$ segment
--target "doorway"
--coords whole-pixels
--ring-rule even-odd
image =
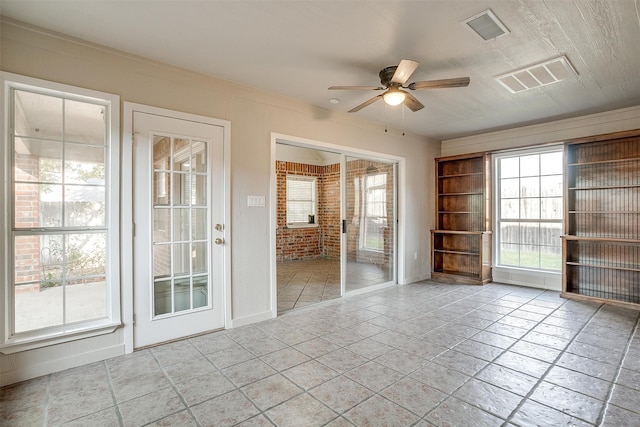
[[[272,204],[273,244],[272,255],[272,309],[273,315],[311,304],[397,284],[397,219],[398,160],[382,158],[370,153],[346,153],[342,147],[288,138],[273,137],[272,142]]]
[[[222,328],[225,324],[225,289],[228,252],[227,247],[227,195],[225,165],[225,127],[211,119],[205,123],[198,116],[172,117],[169,111],[154,112],[132,111],[135,168],[133,174],[133,191],[134,233],[133,304],[134,316],[133,347],[138,348]]]
[[[277,304],[279,313],[306,305],[340,297],[341,291],[340,259],[341,229],[340,195],[341,191],[340,180],[341,158],[340,154],[329,151],[278,143],[276,147],[276,162],[275,166],[277,201],[276,257],[277,267]]]

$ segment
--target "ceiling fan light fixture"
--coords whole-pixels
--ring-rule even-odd
[[[406,96],[404,92],[396,89],[389,89],[385,94],[384,92],[383,98],[386,103],[391,106],[396,106],[404,102]]]

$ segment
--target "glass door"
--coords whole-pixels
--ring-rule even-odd
[[[396,164],[348,156],[345,156],[345,192],[343,235],[343,264],[345,292],[350,292],[395,281],[396,275]]]

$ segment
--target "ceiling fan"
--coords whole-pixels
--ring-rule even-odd
[[[381,99],[382,99],[389,105],[398,105],[404,102],[405,105],[414,112],[424,108],[423,104],[411,94],[403,89],[418,90],[440,88],[465,87],[469,85],[470,79],[469,77],[456,78],[426,81],[421,81],[405,84],[419,65],[417,61],[402,59],[398,66],[390,66],[383,69],[379,73],[382,86],[332,86],[327,89],[332,90],[385,90],[385,92],[376,96],[353,108],[349,112],[356,112]]]

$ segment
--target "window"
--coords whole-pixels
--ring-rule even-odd
[[[8,171],[9,182],[3,193],[6,221],[3,225],[3,240],[8,241],[3,280],[7,310],[4,314],[3,344],[7,346],[82,333],[119,325],[118,176],[118,123],[112,119],[119,116],[118,97],[24,77],[5,74],[3,93],[8,110],[5,132],[6,148],[3,152],[2,166]]]
[[[368,175],[364,177],[364,198],[365,202],[364,217],[364,232],[362,235],[361,247],[368,249],[384,251],[384,231],[387,226],[387,173],[382,174]]]
[[[288,175],[286,179],[286,208],[287,226],[302,227],[317,226],[316,209],[316,201],[317,197],[316,184],[316,178],[307,176]]]
[[[553,150],[504,154],[496,157],[497,193],[497,264],[501,266],[557,271],[561,269],[561,241],[563,210],[562,192],[563,184],[563,152],[557,148]]]

